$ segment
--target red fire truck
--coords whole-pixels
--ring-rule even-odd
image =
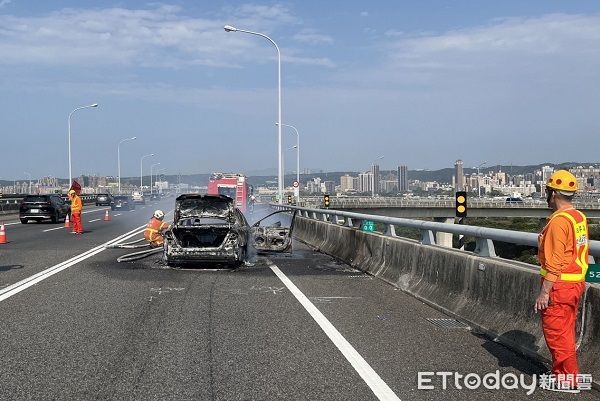
[[[208,186],[208,195],[217,195],[219,194],[227,196],[235,200],[236,207],[243,212],[246,212],[248,204],[248,199],[250,195],[250,189],[247,181],[247,177],[242,174],[230,173],[213,173],[209,179]]]

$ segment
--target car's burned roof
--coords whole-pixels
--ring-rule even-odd
[[[183,194],[176,198],[176,203],[175,207],[176,219],[192,217],[226,217],[230,215],[233,207],[233,199],[223,195],[211,195],[189,194]]]

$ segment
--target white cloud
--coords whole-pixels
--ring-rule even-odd
[[[252,40],[240,34],[224,32],[223,25],[230,24],[251,30],[261,27],[268,32],[286,25],[300,23],[285,7],[279,5],[267,6],[247,4],[224,10],[221,17],[209,18],[193,18],[185,15],[179,6],[156,4],[147,9],[108,8],[100,9],[64,9],[40,16],[20,17],[0,14],[0,63],[8,64],[51,65],[114,65],[179,68],[194,65],[219,66],[230,66],[232,58],[240,62],[251,59],[261,60],[272,53],[261,41]],[[299,62],[306,63],[310,58],[298,58]],[[322,60],[316,59],[314,64],[323,65]],[[327,42],[324,34],[320,39]]]
[[[595,159],[593,152],[578,155],[573,151],[557,145],[566,134],[586,143],[596,143],[593,134],[598,132],[597,111],[600,107],[600,94],[597,77],[600,65],[600,15],[575,15],[553,14],[530,18],[516,18],[495,20],[485,25],[433,34],[420,32],[415,35],[389,36],[387,43],[379,48],[381,57],[377,61],[355,67],[351,70],[337,72],[333,78],[339,87],[351,87],[365,96],[370,91],[395,91],[396,99],[390,96],[389,106],[397,110],[403,131],[412,132],[427,139],[436,138],[439,147],[456,156],[477,152],[483,159],[531,160],[531,149],[536,149],[536,157],[558,160]],[[381,115],[373,120],[382,121],[395,127],[394,121],[389,116]],[[420,145],[416,143],[414,149],[429,147],[424,139]],[[449,139],[461,137],[460,147]]]
[[[390,37],[400,37],[405,35],[405,32],[392,29],[385,31],[385,36]]]
[[[321,34],[317,31],[313,29],[304,29],[293,36],[293,38],[297,41],[304,43],[315,44],[315,45],[322,44],[331,44],[334,42],[333,38],[327,35]]]
[[[303,57],[291,55],[287,55],[283,54],[282,58],[285,62],[289,62],[291,63],[309,65],[325,67],[332,68],[336,67],[336,64],[328,58],[324,57],[320,58],[315,58]]]
[[[364,11],[360,12],[360,16],[362,17],[366,17],[370,15],[369,14],[367,11]]]
[[[521,84],[530,85],[535,82],[572,82],[576,71],[582,77],[589,77],[600,68],[600,53],[596,51],[600,46],[600,15],[576,15],[552,14],[534,18],[515,18],[496,20],[487,25],[441,33],[421,32],[413,36],[393,30],[387,30],[388,43],[380,49],[384,58],[379,66],[373,66],[370,74],[361,70],[361,76],[370,77],[375,80],[405,84],[449,85],[453,82],[487,84],[496,82],[511,85]]]
[[[11,0],[0,0],[0,8],[1,8],[11,3],[13,1]]]

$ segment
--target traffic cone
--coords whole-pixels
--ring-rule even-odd
[[[109,213],[108,209],[106,209],[104,217],[104,221],[110,221],[111,219],[111,217]]]
[[[5,244],[8,242],[6,236],[5,228],[4,224],[1,224],[0,227],[0,244]]]
[[[70,228],[70,221],[69,214],[67,214],[65,218],[64,224],[64,228]]]

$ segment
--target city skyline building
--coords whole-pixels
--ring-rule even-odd
[[[398,191],[402,193],[408,192],[409,188],[408,181],[408,169],[407,165],[400,165],[398,168],[397,177],[398,175]]]
[[[363,173],[359,173],[359,180],[358,191],[361,192],[372,192],[373,184],[373,176],[372,172],[367,172]]]
[[[372,191],[373,195],[377,195],[379,193],[380,189],[380,172],[379,165],[377,164],[373,164],[372,169],[372,173],[373,179],[371,191]]]
[[[346,174],[340,177],[340,190],[343,192],[347,192],[347,191],[355,189],[354,184],[354,177],[353,177],[348,174]]]
[[[459,159],[460,160],[456,160],[455,165],[455,190],[458,191],[463,191],[464,189],[464,176],[463,165],[463,161]]]

